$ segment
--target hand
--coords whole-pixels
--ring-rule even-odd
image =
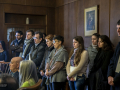
[[[74,81],[76,80],[72,77],[71,76],[70,81]]]
[[[44,76],[44,73],[42,69],[40,72],[41,76]]]
[[[114,82],[113,84],[114,78],[110,76],[108,78],[108,84],[114,86]]]
[[[67,80],[71,80],[70,79],[67,75]]]
[[[13,44],[12,46],[14,46]]]
[[[49,76],[49,72],[45,72],[45,74],[48,78]]]

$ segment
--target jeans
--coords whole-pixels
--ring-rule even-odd
[[[83,76],[77,76],[77,77],[76,81],[69,81],[69,84],[70,90],[84,90],[85,84],[85,75],[81,75]]]

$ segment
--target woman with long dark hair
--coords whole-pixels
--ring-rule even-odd
[[[84,42],[82,37],[81,36],[77,36],[73,38],[73,51],[72,49],[69,57],[69,59],[66,70],[67,70],[67,78],[69,82],[70,90],[84,90],[85,82],[85,78],[86,72],[88,61],[88,53],[84,48]]]
[[[89,77],[89,85],[88,89],[91,90],[109,90],[109,86],[107,80],[107,76],[108,66],[110,62],[111,57],[113,56],[113,51],[114,53],[113,49],[113,45],[108,36],[104,35],[101,35],[99,38],[98,45],[99,49],[97,54],[94,60],[94,64],[90,72]]]
[[[4,41],[0,41],[0,61],[3,61],[8,62],[8,52],[6,51],[5,42]]]

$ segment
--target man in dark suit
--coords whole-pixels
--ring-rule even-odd
[[[111,87],[111,90],[120,90],[120,42],[119,42],[116,48],[113,56],[110,62],[108,69],[108,83]],[[117,23],[117,31],[119,37],[120,35],[120,19]]]
[[[24,42],[23,37],[23,32],[21,31],[16,31],[16,36],[15,34],[16,39],[12,41],[10,45],[10,49],[12,50],[12,57],[19,56],[20,52],[24,51],[23,50],[23,46]]]
[[[30,57],[32,61],[36,64],[37,69],[38,69],[43,59],[44,54],[46,45],[47,44],[43,43],[43,34],[41,32],[37,31],[36,33],[35,31],[34,41],[34,45],[31,47],[30,54],[28,54],[26,58],[25,59],[25,60],[29,60],[29,57]],[[39,75],[40,75],[38,72],[38,76],[40,78],[42,77],[40,76]],[[31,56],[29,56],[29,55],[30,55]]]
[[[43,37],[41,32],[35,32],[34,40],[34,44],[31,48],[30,53],[31,60],[35,63],[37,67],[39,67],[43,58],[45,50],[46,44],[44,44],[42,40],[43,40]],[[25,60],[29,60],[29,54],[28,54]]]

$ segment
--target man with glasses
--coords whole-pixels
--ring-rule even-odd
[[[32,30],[27,30],[26,33],[26,39],[24,41],[23,50],[22,54],[21,52],[19,56],[23,58],[23,61],[29,53],[31,48],[34,44],[34,40],[33,39],[34,35],[34,31]]]
[[[43,34],[41,32],[37,31],[36,33],[35,31],[35,36],[33,37],[34,41],[34,45],[31,47],[30,54],[28,54],[26,58],[25,59],[25,60],[29,60],[29,57],[30,57],[33,62],[35,63],[37,68],[39,68],[40,65],[43,59],[44,54],[46,45],[47,44],[43,43]],[[29,56],[29,55],[30,55],[31,56]],[[39,75],[40,75],[40,74],[39,73]]]
[[[10,49],[12,50],[12,57],[19,56],[20,52],[24,51],[23,50],[23,46],[24,42],[23,37],[23,32],[21,31],[16,31],[16,36],[15,34],[16,39],[12,41],[10,45]]]

